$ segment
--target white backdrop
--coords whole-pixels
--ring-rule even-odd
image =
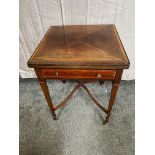
[[[37,46],[39,42],[48,29],[50,25],[63,25],[62,21],[61,10],[60,6],[62,6],[62,10],[64,22],[64,24],[70,25],[91,24],[115,24],[119,33],[119,34],[124,46],[130,61],[130,68],[124,71],[123,76],[123,80],[130,80],[135,78],[134,69],[135,65],[134,42],[134,0],[60,0],[20,0],[19,3],[19,36],[20,70],[20,78],[31,78],[35,77],[34,70],[27,67],[27,62],[29,58]]]

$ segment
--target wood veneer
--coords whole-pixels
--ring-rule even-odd
[[[129,61],[127,57],[124,49],[119,38],[118,34],[114,25],[75,25],[73,26],[56,26],[50,27],[42,40],[39,44],[34,53],[28,62],[28,66],[34,68],[58,68],[91,69],[123,69],[129,67]]]
[[[102,79],[106,80],[107,79],[111,80],[115,79],[116,71],[117,70],[75,70],[59,69],[41,69],[42,75],[44,78],[53,79]]]
[[[85,90],[97,106],[103,111],[107,114],[104,124],[108,122],[120,82],[123,70],[129,68],[130,63],[117,31],[115,25],[69,25],[65,26],[51,26],[48,30],[30,58],[28,62],[28,66],[35,69],[35,71],[51,112],[54,120],[56,119],[55,111],[62,107],[66,105],[70,97],[81,87]],[[62,80],[64,84],[68,80],[73,80],[77,82],[77,84],[75,87],[62,102],[55,107],[53,106],[52,102],[46,81],[48,79],[55,79]],[[112,85],[111,94],[109,102],[108,109],[104,108],[96,99],[85,85],[88,82],[99,81],[102,86],[105,80],[112,80]]]

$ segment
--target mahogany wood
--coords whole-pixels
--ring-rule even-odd
[[[42,74],[44,78],[53,79],[106,79],[113,80],[115,78],[116,70],[73,70],[57,69],[41,69]]]
[[[34,68],[63,68],[70,69],[68,68],[77,69],[123,69],[129,67],[129,61],[127,57],[124,49],[119,38],[118,34],[114,25],[75,25],[69,26],[54,26],[49,28],[49,29],[31,57],[28,62],[28,66]]]
[[[117,70],[116,76],[114,81],[112,85],[111,94],[109,102],[108,111],[106,118],[104,122],[105,125],[109,120],[109,119],[111,112],[114,102],[117,92],[121,79],[121,78],[123,71],[124,70]]]
[[[67,102],[69,99],[80,86],[80,84],[78,84],[70,93],[65,99],[64,101],[59,104],[59,105],[54,108],[55,111],[61,107],[65,106]]]
[[[114,102],[121,79],[122,74],[123,70],[129,68],[130,63],[117,31],[115,25],[69,25],[67,26],[53,26],[49,28],[49,29],[28,61],[28,66],[35,69],[35,71],[51,112],[54,120],[56,117],[55,111],[62,107],[66,105],[71,96],[75,93],[75,91],[81,87],[83,87],[94,102],[99,108],[107,114],[104,124],[106,124],[109,120]],[[68,80],[73,80],[78,83],[76,87],[71,91],[64,101],[59,104],[54,108],[52,102],[46,81],[46,79],[55,79],[62,80],[64,84]],[[108,109],[105,109],[96,99],[91,93],[85,84],[91,82],[99,81],[101,86],[105,80],[111,80],[113,83],[109,102]]]
[[[108,113],[108,112],[105,108],[100,105],[100,103],[98,103],[98,102],[88,89],[83,83],[82,85],[83,87],[89,95],[94,102],[100,109],[106,113]]]
[[[50,109],[54,120],[56,120],[56,116],[53,106],[52,102],[48,88],[46,81],[42,76],[42,75],[39,69],[35,69],[36,74],[38,78],[39,82],[43,92],[46,99],[49,107]]]

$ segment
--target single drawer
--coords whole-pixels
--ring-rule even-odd
[[[59,69],[41,69],[42,75],[44,78],[53,79],[99,79],[110,80],[115,79],[116,71],[117,70],[71,70],[67,69],[69,70]]]

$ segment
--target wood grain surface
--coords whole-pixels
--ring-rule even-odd
[[[54,26],[49,28],[49,29],[36,49],[31,57],[28,62],[28,66],[34,68],[58,68],[87,69],[123,69],[129,67],[129,61],[119,37],[116,29],[114,25],[75,25],[69,26]]]
[[[99,79],[110,80],[114,79],[116,74],[116,70],[72,70],[56,69],[41,69],[41,71],[43,78],[54,79]]]

